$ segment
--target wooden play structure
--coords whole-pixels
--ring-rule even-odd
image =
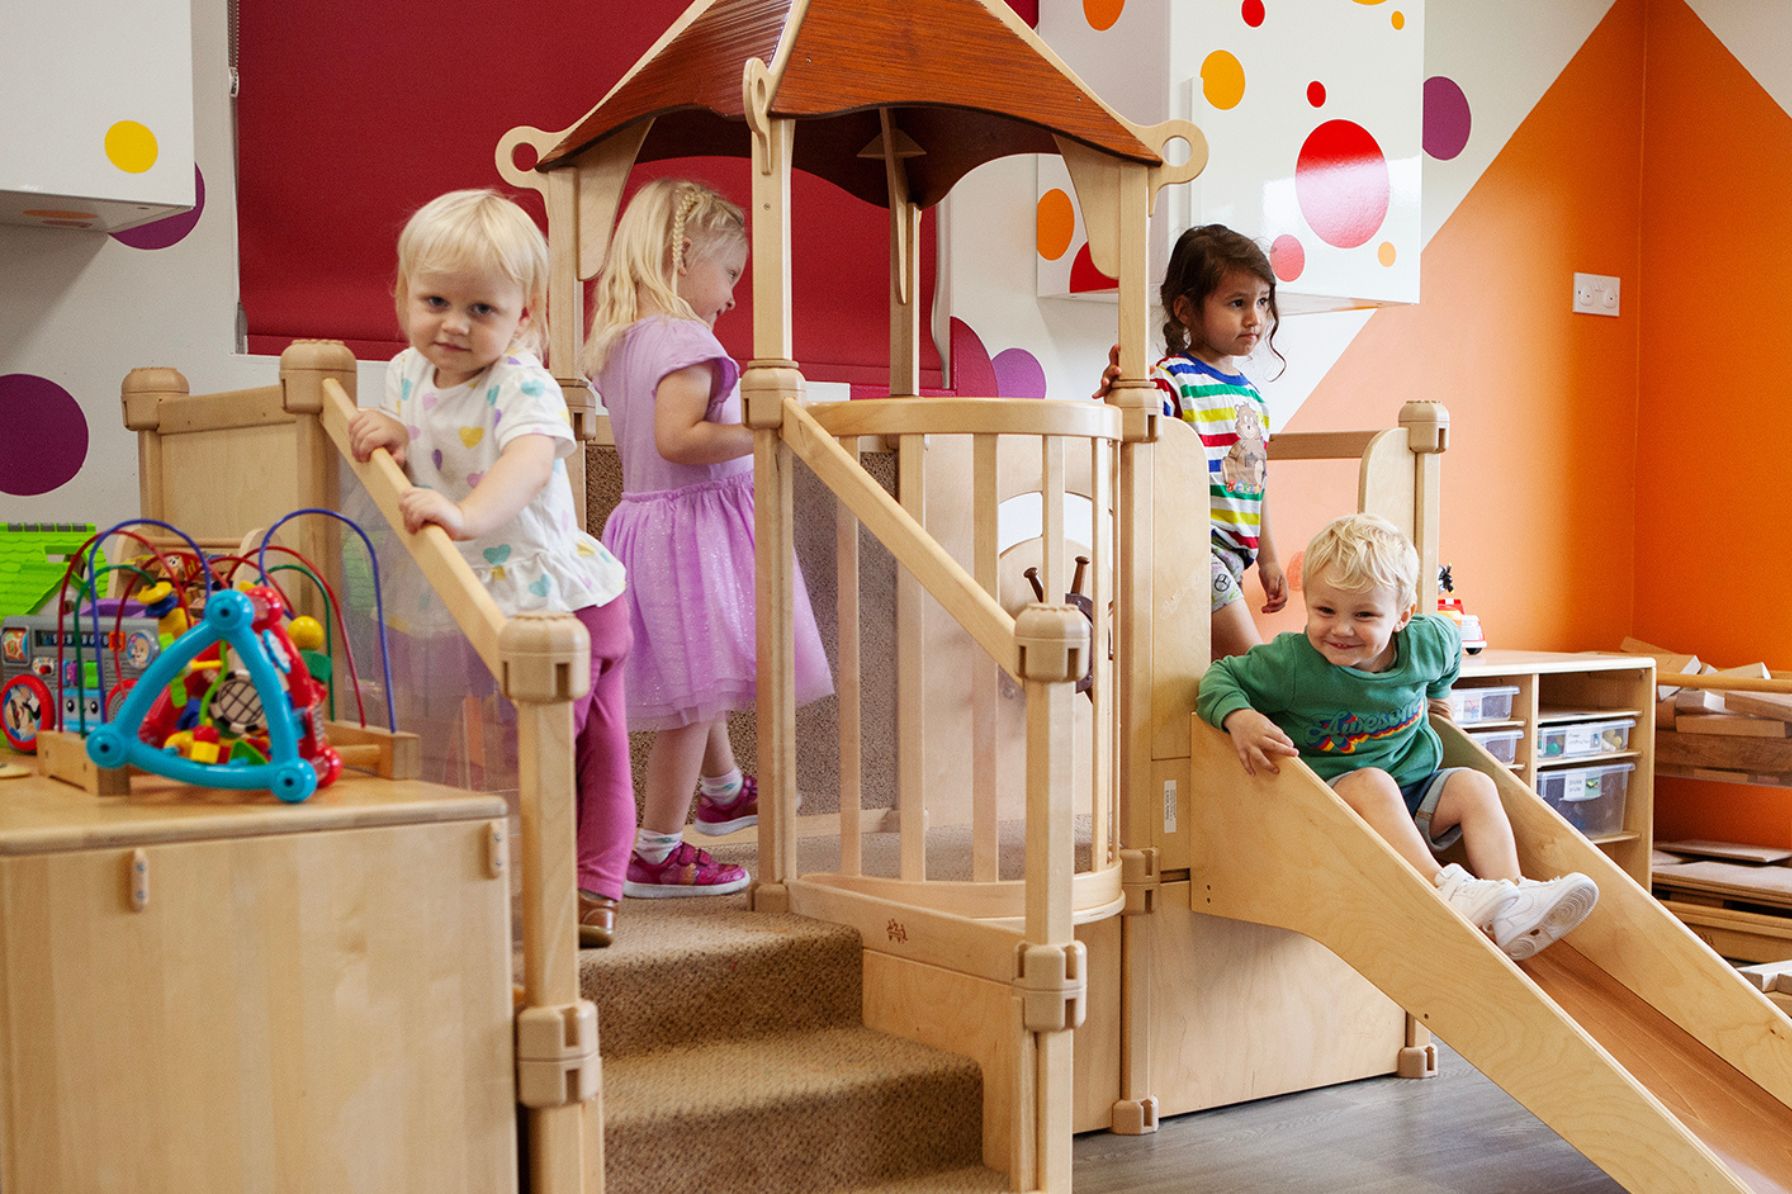
[[[601,102],[564,132],[516,129],[498,147],[502,174],[545,195],[553,254],[549,366],[567,371],[582,331],[581,285],[598,272],[634,164],[692,154],[751,155],[755,354],[742,375],[757,478],[760,817],[752,907],[834,921],[861,934],[865,1023],[976,1059],[982,1074],[983,1161],[1017,1191],[1070,1189],[1073,1131],[1151,1132],[1162,1116],[1377,1074],[1432,1072],[1432,1029],[1609,1173],[1638,1191],[1792,1187],[1792,1024],[1498,762],[1446,725],[1447,760],[1493,773],[1533,874],[1578,868],[1600,883],[1600,906],[1573,940],[1520,969],[1459,918],[1307,770],[1251,779],[1191,707],[1210,649],[1203,521],[1209,498],[1205,455],[1191,428],[1161,417],[1148,371],[1147,219],[1160,189],[1201,172],[1205,143],[1185,121],[1141,129],[1108,109],[998,0],[698,0]],[[523,999],[509,1004],[508,830],[500,800],[400,778],[353,777],[292,811],[138,782],[121,801],[35,777],[0,792],[0,1186],[22,1190],[261,1188],[515,1190],[520,1150],[532,1191],[602,1190],[601,1028],[575,977],[570,702],[588,674],[585,633],[572,617],[502,617],[438,528],[404,536],[396,505],[408,482],[386,454],[354,464],[344,434],[355,400],[354,361],[340,344],[289,348],[277,386],[193,397],[173,370],[137,370],[125,383],[126,423],[140,434],[144,510],[230,545],[283,509],[335,500],[345,462],[518,711]],[[977,164],[1010,153],[1061,153],[1074,181],[1097,267],[1117,278],[1121,377],[1106,402],[918,397],[919,214]],[[891,397],[812,406],[791,350],[791,169],[815,173],[890,211]],[[1357,504],[1406,528],[1434,578],[1444,410],[1411,402],[1391,429],[1277,437],[1272,458],[1357,460]],[[797,741],[790,619],[799,466],[834,496],[838,736]],[[879,676],[860,665],[870,619],[886,617],[895,640],[895,801],[868,805],[860,707]],[[799,813],[795,762],[815,750],[839,757],[838,811]],[[859,565],[867,536],[896,562],[893,603],[868,601]],[[1038,533],[1003,547],[997,510],[1037,493]],[[863,466],[872,453],[894,454],[894,495]],[[174,932],[186,918],[209,921],[197,944]],[[579,431],[598,438],[602,420],[575,406]],[[1072,498],[1090,510],[1086,532],[1068,525]],[[1056,600],[1086,578],[1087,609]],[[1020,576],[1032,565],[1049,600],[1036,601]]]

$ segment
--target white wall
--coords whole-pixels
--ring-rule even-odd
[[[136,250],[99,232],[0,225],[0,375],[23,373],[49,378],[75,397],[86,419],[89,439],[86,464],[72,481],[45,494],[23,497],[8,492],[0,477],[0,521],[90,521],[104,525],[135,515],[138,508],[135,436],[122,426],[119,384],[131,367],[170,364],[184,372],[194,393],[270,384],[278,378],[276,359],[237,355],[237,228],[225,3],[221,0],[192,0],[195,147],[206,190],[205,208],[192,232],[176,245],[160,250]],[[0,405],[0,436],[30,436],[33,431]],[[362,388],[377,380],[381,366],[362,365]]]

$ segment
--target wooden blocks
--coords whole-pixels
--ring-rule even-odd
[[[1621,646],[1625,652],[1649,654],[1658,661],[1658,674],[1678,682],[1658,686],[1656,763],[1676,776],[1730,782],[1792,784],[1792,683],[1783,672],[1776,676],[1763,661],[1723,669],[1639,640],[1626,638]]]
[[[1781,738],[1792,737],[1792,725],[1779,719],[1733,714],[1690,714],[1677,712],[1672,727],[1677,733],[1703,734],[1738,737]]]
[[[392,731],[376,726],[362,726],[355,723],[333,721],[326,723],[326,735],[341,757],[345,765],[370,772],[384,779],[416,779],[421,773],[421,742],[417,735]]]
[[[102,769],[87,756],[84,737],[63,731],[40,731],[37,740],[37,752],[43,774],[77,787],[91,794],[102,796],[129,795],[129,771]]]

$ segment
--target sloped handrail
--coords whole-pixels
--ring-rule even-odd
[[[792,450],[971,636],[1009,675],[1020,678],[1014,618],[964,570],[897,501],[857,466],[825,426],[802,403],[787,399],[784,403],[783,438]],[[947,425],[927,429],[941,434],[953,430]]]
[[[387,450],[377,448],[366,462],[356,460],[350,447],[348,425],[358,408],[337,380],[328,377],[323,381],[324,403],[318,418],[325,430],[442,602],[494,678],[503,681],[498,639],[506,619],[441,526],[428,525],[416,533],[406,532],[399,504],[402,495],[413,486]]]

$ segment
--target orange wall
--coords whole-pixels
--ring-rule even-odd
[[[1786,207],[1792,188],[1792,120],[1681,0],[1647,0],[1647,59],[1641,208],[1642,284],[1640,412],[1637,452],[1635,634],[1724,666],[1763,660],[1777,668],[1792,668],[1792,622],[1784,610],[1792,582],[1792,450],[1792,410],[1786,329],[1792,322],[1792,238]],[[1792,807],[1784,792],[1665,779],[1658,784],[1657,833],[1792,845]]]
[[[1441,560],[1452,564],[1460,595],[1480,617],[1492,645],[1551,650],[1614,648],[1631,627],[1638,321],[1634,302],[1616,320],[1570,314],[1571,273],[1580,270],[1637,278],[1644,0],[1619,0],[1423,251],[1420,304],[1378,311],[1288,426],[1296,431],[1390,426],[1407,399],[1439,399],[1451,411],[1452,444],[1443,461]],[[1283,464],[1271,488],[1273,524],[1283,558],[1289,560],[1318,525],[1355,501],[1352,481],[1334,468]],[[1293,610],[1273,620],[1275,630],[1299,625]]]

